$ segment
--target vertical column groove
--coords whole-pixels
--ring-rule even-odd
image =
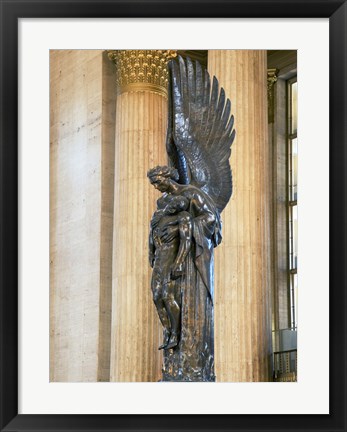
[[[268,381],[268,366],[271,330],[269,316],[270,303],[269,299],[271,278],[270,257],[270,225],[269,200],[270,195],[269,172],[269,156],[267,126],[267,86],[266,51],[232,50],[225,51],[213,50],[208,53],[208,67],[211,75],[215,75],[231,100],[235,119],[236,139],[232,147],[231,165],[233,172],[233,197],[222,215],[223,225],[223,241],[216,251],[216,277],[215,326],[216,360],[216,376],[218,381]]]
[[[162,358],[158,350],[160,330],[160,325],[152,299],[150,287],[151,270],[148,261],[148,245],[149,225],[159,194],[148,182],[147,171],[153,166],[166,163],[165,143],[167,100],[164,96],[147,91],[124,92],[117,97],[115,151],[116,155],[115,182],[113,282],[112,315],[111,367],[111,381],[156,381],[160,379]]]

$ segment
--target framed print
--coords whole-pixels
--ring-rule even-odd
[[[345,430],[345,265],[346,25],[345,1],[297,2],[234,2],[221,2],[70,2],[2,1],[2,149],[1,360],[1,430],[291,430]],[[223,215],[223,241],[215,256],[215,287],[213,340],[207,376],[195,370],[179,380],[168,364],[188,333],[184,333],[184,285],[181,273],[166,284],[181,290],[178,305],[180,325],[174,329],[174,311],[166,305],[168,328],[150,288],[151,270],[148,261],[148,226],[157,211],[179,230],[188,230],[190,216],[172,210],[165,215],[171,192],[162,203],[150,188],[146,173],[166,160],[159,147],[166,135],[167,90],[151,78],[163,70],[160,56],[168,56],[180,65],[181,83],[184,63],[193,74],[205,69],[215,76],[231,101],[231,112],[235,117],[236,140],[232,147],[233,196]],[[192,257],[191,265],[203,282],[201,292],[209,295],[200,269]],[[150,77],[150,82],[128,78],[135,74]],[[189,244],[198,249],[198,233],[194,233]],[[146,141],[149,151],[133,145]],[[180,210],[192,212],[189,202]],[[166,382],[162,381],[210,381],[214,382]]]

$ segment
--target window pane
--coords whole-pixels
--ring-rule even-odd
[[[297,328],[297,310],[298,290],[298,279],[297,274],[291,274],[290,277],[290,288],[291,308],[291,328]]]
[[[292,191],[291,196],[293,201],[297,201],[297,163],[298,159],[297,138],[296,138],[291,141],[292,148],[292,176]]]
[[[293,223],[293,269],[297,269],[297,259],[298,255],[297,251],[298,245],[298,214],[297,207],[296,205],[292,207]]]
[[[297,132],[297,82],[295,82],[291,84],[291,120],[292,118],[291,127],[291,134],[296,134]]]
[[[290,270],[294,268],[294,259],[293,240],[293,220],[292,209],[289,205],[289,268]]]
[[[295,311],[294,292],[294,276],[292,273],[290,276],[290,292],[291,318],[291,328],[295,327]]]
[[[294,304],[295,310],[294,325],[295,329],[297,326],[297,320],[298,302],[298,278],[297,274],[295,274],[293,275],[294,293]]]
[[[297,269],[298,253],[298,216],[297,205],[289,206],[289,266],[290,270]]]
[[[290,140],[289,141],[289,185],[288,183],[289,189],[289,201],[296,201],[297,199],[297,187],[298,165],[298,159],[297,138]]]

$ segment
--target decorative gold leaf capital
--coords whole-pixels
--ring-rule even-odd
[[[107,52],[110,59],[116,64],[117,71],[116,74],[117,85],[121,93],[133,91],[150,91],[167,96],[168,71],[167,66],[167,62],[172,58],[176,57],[177,53],[175,50],[111,50]]]
[[[275,69],[268,69],[267,72],[267,85],[268,105],[268,122],[273,124],[274,120],[274,84],[276,83],[278,70],[274,68]]]
[[[274,68],[275,69],[268,69],[267,72],[267,83],[268,91],[272,91],[271,90],[273,86],[277,80],[277,76],[278,70]]]

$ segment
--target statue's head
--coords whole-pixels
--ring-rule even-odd
[[[157,189],[162,192],[166,192],[170,188],[171,180],[177,181],[179,178],[178,170],[167,166],[158,166],[153,168],[148,171],[147,175],[152,185]]]
[[[172,196],[166,207],[168,213],[174,214],[188,209],[189,203],[188,199],[181,195],[176,195],[178,196]]]

